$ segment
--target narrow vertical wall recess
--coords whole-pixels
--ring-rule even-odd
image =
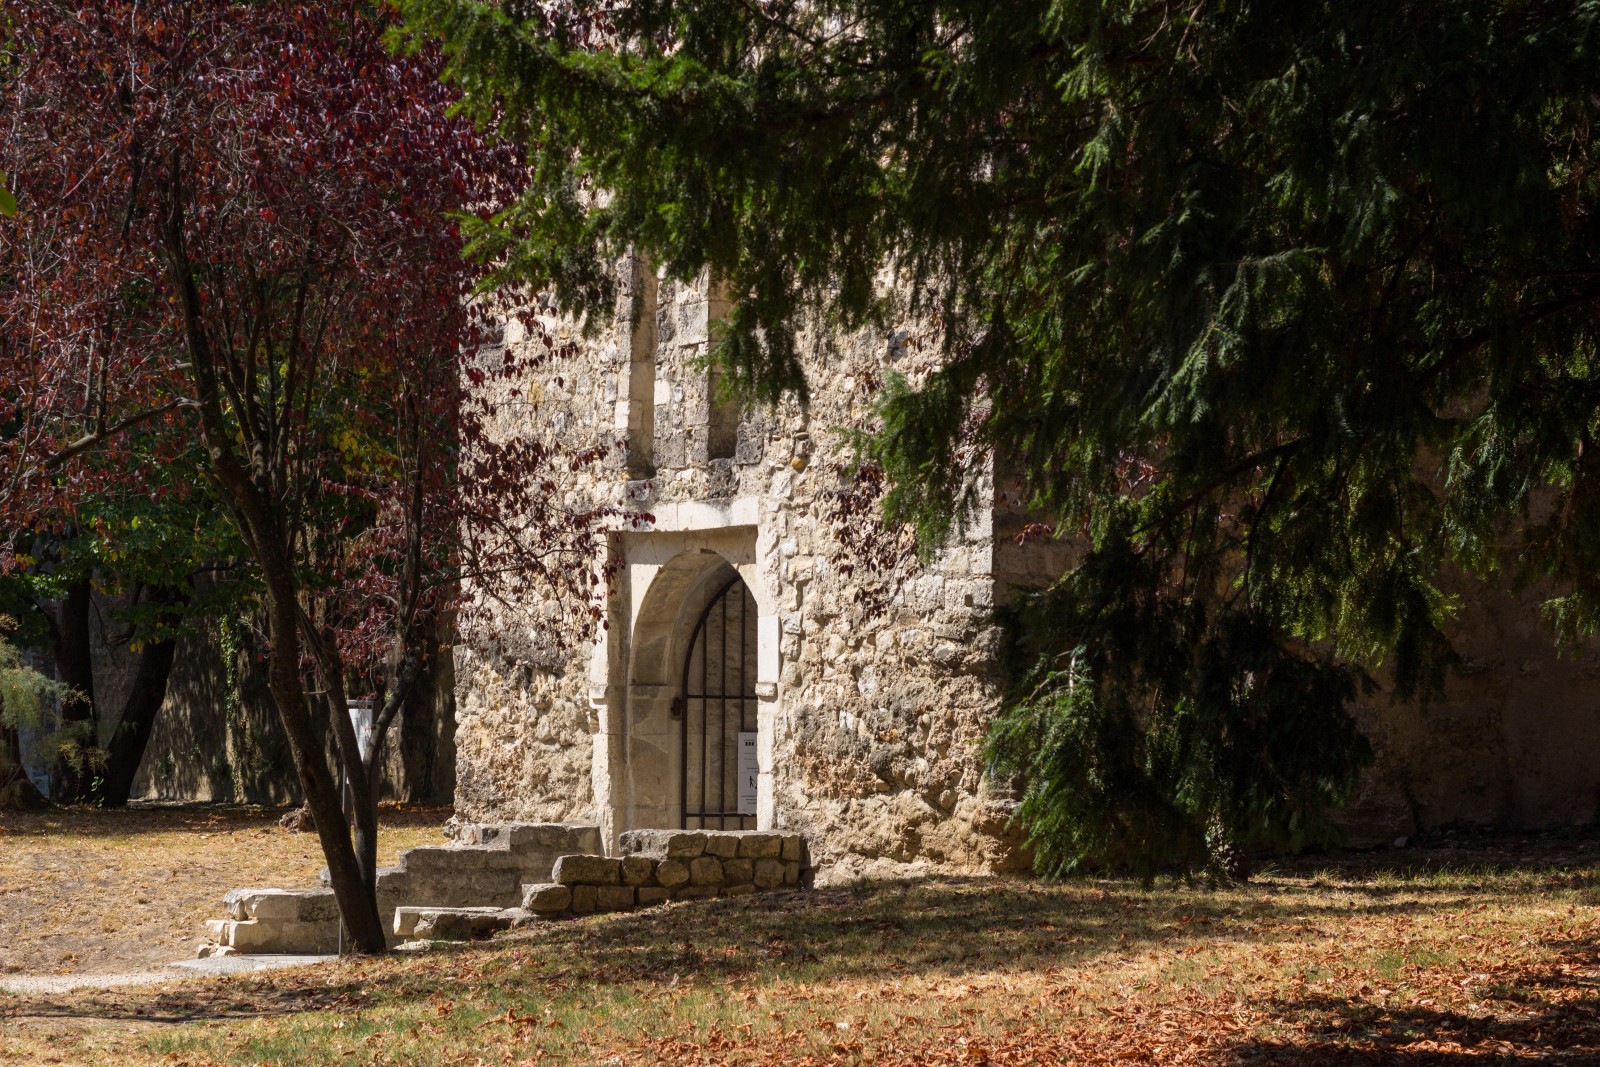
[[[656,273],[643,258],[635,256],[627,260],[628,282],[625,304],[619,317],[619,344],[628,361],[628,372],[623,381],[626,394],[618,397],[618,429],[624,431],[627,448],[627,471],[634,478],[648,478],[654,475],[655,402],[658,292]]]
[[[734,459],[737,451],[739,425],[742,414],[739,397],[725,387],[724,370],[714,363],[707,371],[708,406],[707,460]],[[714,324],[728,316],[728,301],[719,285],[710,285],[707,300],[708,336],[713,332]]]
[[[714,366],[708,371],[709,409],[707,450],[709,459],[734,459],[737,449],[738,429],[741,416],[740,404],[737,395],[725,394],[722,368]]]

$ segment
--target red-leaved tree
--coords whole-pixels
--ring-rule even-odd
[[[396,57],[383,44],[390,16],[382,5],[223,0],[3,0],[8,33],[0,76],[7,136],[0,157],[20,212],[0,229],[0,529],[65,521],[87,490],[138,477],[125,455],[137,435],[142,456],[201,442],[204,469],[232,514],[263,588],[270,685],[317,829],[351,945],[366,953],[385,948],[374,896],[377,772],[383,738],[457,598],[462,574],[525,595],[531,582],[568,612],[553,639],[578,640],[596,620],[594,557],[606,514],[562,507],[546,472],[594,461],[597,452],[487,439],[492,390],[464,402],[463,376],[515,378],[526,370],[496,345],[497,323],[474,289],[452,212],[491,212],[523,180],[520,158],[453,116],[431,53]],[[375,741],[364,753],[345,708],[352,685],[377,697]],[[354,834],[345,827],[326,735],[356,797]]]

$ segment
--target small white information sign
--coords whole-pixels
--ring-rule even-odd
[[[738,736],[738,754],[737,769],[739,786],[738,795],[738,813],[742,815],[755,815],[757,810],[757,787],[758,771],[757,748],[757,732],[740,732]]]
[[[349,700],[347,706],[358,741],[363,761],[369,758],[374,736],[374,710],[373,701],[369,699]]]

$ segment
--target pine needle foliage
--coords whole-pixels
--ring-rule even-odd
[[[973,460],[990,453],[1018,476],[1027,503],[1082,549],[1081,566],[1016,617],[1016,692],[990,748],[994,772],[1023,779],[1022,817],[1050,871],[1102,864],[1193,869],[1233,850],[1312,837],[1367,757],[1344,706],[1381,666],[1401,699],[1435,692],[1452,661],[1442,567],[1549,583],[1549,618],[1569,640],[1600,631],[1600,357],[1600,231],[1594,105],[1600,97],[1600,4],[1592,0],[928,0],[575,0],[560,4],[400,0],[414,39],[438,37],[475,116],[526,146],[535,180],[518,203],[473,235],[504,281],[551,282],[570,305],[599,308],[612,298],[610,262],[633,247],[681,278],[710,268],[735,302],[717,358],[758,396],[804,390],[795,327],[814,308],[843,329],[884,323],[883,266],[899,272],[898,295],[943,329],[945,368],[917,388],[889,392],[872,455],[890,478],[889,518],[916,522],[924,545],[938,543],[959,515]]]

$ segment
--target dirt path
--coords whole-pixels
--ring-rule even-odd
[[[207,919],[223,917],[220,898],[229,888],[254,885],[305,886],[314,884],[323,862],[316,836],[280,830],[278,809],[207,807],[138,807],[119,812],[73,809],[36,814],[0,814],[0,981],[19,975],[68,977],[149,974],[174,961],[192,956]],[[398,849],[443,841],[441,829],[449,810],[384,810],[379,862],[390,863]]]

